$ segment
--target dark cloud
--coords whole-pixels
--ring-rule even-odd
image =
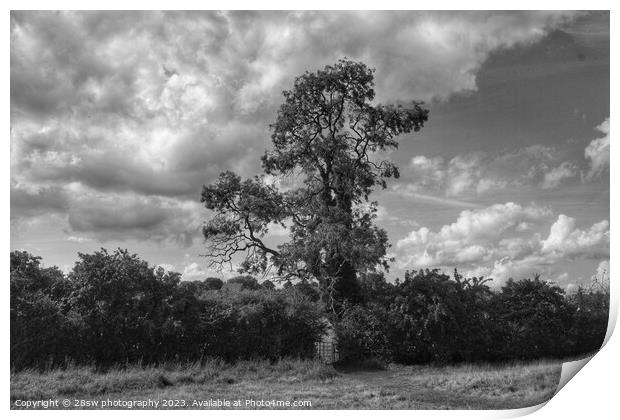
[[[63,189],[56,186],[27,188],[11,182],[10,194],[11,210],[11,219],[19,219],[33,217],[43,214],[56,213],[64,213],[69,207],[69,197]]]
[[[141,198],[130,196],[106,196],[104,197],[89,197],[85,199],[74,201],[68,213],[68,223],[72,231],[86,233],[100,240],[123,240],[130,239],[163,241],[168,240],[174,240],[185,246],[189,246],[200,234],[200,223],[197,217],[198,206],[193,204],[173,202],[150,198]]]

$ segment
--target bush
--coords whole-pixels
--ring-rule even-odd
[[[456,271],[454,280],[437,270],[424,270],[405,273],[405,281],[397,285],[394,291],[394,296],[387,310],[386,323],[394,360],[403,363],[457,362],[484,359],[491,339],[490,334],[493,325],[488,321],[489,315],[488,300],[491,293],[481,278],[463,279]]]
[[[537,275],[534,279],[525,279],[517,281],[510,279],[502,288],[501,292],[494,297],[495,321],[501,328],[502,337],[497,340],[496,349],[503,358],[516,359],[527,359],[545,357],[563,357],[570,353],[568,334],[570,327],[570,311],[564,296],[564,290],[557,286],[541,280]]]
[[[252,276],[237,276],[232,278],[227,281],[225,287],[228,289],[237,291],[244,290],[257,290],[261,288],[261,286],[258,282],[257,279]]]
[[[206,288],[210,290],[220,290],[223,286],[224,284],[222,280],[218,278],[214,277],[207,277],[203,282]]]
[[[55,267],[42,268],[40,258],[23,251],[12,252],[10,278],[11,366],[16,369],[62,365],[71,360],[103,367],[121,363],[155,363],[171,361],[196,361],[214,357],[229,361],[260,358],[273,361],[285,357],[310,358],[325,329],[326,313],[317,283],[288,283],[278,290],[269,280],[260,285],[252,276],[238,276],[222,287],[219,279],[182,282],[179,274],[156,269],[135,255],[119,249],[111,253],[103,249],[91,254],[81,254],[68,277]],[[456,272],[453,278],[436,270],[406,272],[404,281],[391,284],[379,273],[361,275],[359,281],[363,303],[343,305],[343,311],[333,321],[342,362],[358,364],[393,361],[410,364],[491,361],[552,357],[556,358],[577,357],[599,350],[605,337],[609,311],[609,290],[582,288],[567,296],[562,289],[539,278],[508,281],[500,291],[491,291],[480,278],[465,279]]]
[[[341,361],[346,364],[359,364],[365,361],[375,359],[387,364],[390,360],[390,353],[387,338],[385,334],[385,326],[375,314],[370,309],[360,306],[345,307],[344,313],[340,321],[335,323],[335,331],[338,341],[338,345]]]
[[[61,301],[53,298],[62,289],[63,275],[56,267],[44,268],[40,267],[40,258],[23,251],[13,251],[10,256],[10,349],[11,366],[18,368],[31,366],[40,367],[58,364],[67,358],[79,354],[80,348],[79,338],[82,330],[79,320],[75,318],[73,313],[63,310]]]
[[[222,294],[211,298],[206,304],[206,315],[203,319],[202,328],[210,338],[205,343],[205,355],[223,357],[228,360],[238,359],[259,358],[277,359],[284,357],[312,357],[314,345],[325,329],[320,306],[306,298],[295,295],[293,291],[282,290],[268,291],[261,290],[257,291],[246,290],[235,294]]]
[[[323,316],[320,305],[294,289],[282,290],[255,289],[256,280],[251,277],[239,277],[231,282],[233,289],[216,290],[207,281],[181,282],[179,274],[157,270],[135,255],[119,249],[112,253],[103,250],[90,254],[79,254],[80,259],[67,279],[58,271],[40,268],[39,259],[26,253],[11,253],[11,363],[14,368],[64,363],[70,359],[103,367],[120,363],[137,362],[146,364],[171,360],[198,360],[208,357],[219,357],[229,361],[241,359],[264,358],[275,360],[284,357],[312,357],[315,343],[324,331]]]
[[[572,356],[577,356],[591,353],[598,350],[602,346],[606,334],[609,315],[610,295],[608,289],[597,290],[587,289],[583,287],[579,287],[577,291],[567,297],[567,302],[571,315],[571,326],[568,332],[568,339],[570,343],[570,351]]]

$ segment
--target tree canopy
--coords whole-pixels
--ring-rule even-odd
[[[206,255],[214,266],[231,263],[235,254],[243,253],[242,271],[253,273],[263,272],[273,267],[284,280],[295,277],[305,280],[318,279],[326,302],[333,305],[346,300],[357,301],[360,292],[356,274],[388,267],[387,249],[389,245],[386,232],[374,224],[378,203],[369,201],[369,196],[376,187],[386,188],[388,179],[399,177],[398,167],[382,153],[398,147],[397,135],[419,131],[428,117],[428,110],[419,102],[413,102],[410,106],[374,104],[374,71],[362,63],[344,59],[313,73],[308,72],[296,78],[292,89],[283,92],[284,100],[271,127],[273,148],[263,155],[262,164],[265,174],[246,180],[230,171],[225,172],[213,183],[203,187],[201,202],[215,214],[204,226],[203,231],[208,248]],[[290,229],[289,240],[276,246],[269,246],[264,239],[273,223]],[[275,183],[268,182],[265,173],[272,179],[294,175],[299,181],[294,189],[280,191]]]

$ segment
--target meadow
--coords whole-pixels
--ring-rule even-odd
[[[241,400],[241,406],[220,408],[258,409],[271,407],[251,406],[246,400],[259,401],[309,401],[311,406],[289,407],[299,409],[502,409],[533,406],[548,400],[553,396],[560,378],[561,362],[552,360],[490,364],[465,364],[442,366],[408,366],[393,364],[385,369],[352,369],[335,368],[315,360],[286,359],[273,363],[261,360],[228,363],[215,359],[201,363],[183,364],[168,363],[156,366],[131,365],[103,370],[81,366],[42,370],[28,369],[11,372],[11,408],[19,408],[17,401],[58,399],[71,401],[71,408],[75,408],[75,401],[86,401],[99,406],[82,408],[101,408],[102,401],[133,401],[150,399],[169,406],[156,408],[192,409],[217,408],[211,401],[229,401]]]

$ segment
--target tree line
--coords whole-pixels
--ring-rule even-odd
[[[370,358],[407,364],[473,361],[500,361],[546,357],[569,358],[593,352],[601,346],[606,332],[609,306],[609,293],[607,289],[582,287],[568,295],[563,289],[539,278],[510,280],[500,290],[493,290],[480,278],[464,278],[457,272],[449,276],[437,270],[407,271],[403,281],[388,282],[381,273],[361,274],[354,280],[360,292],[356,302],[345,301],[336,315],[321,296],[321,286],[315,281],[287,282],[282,286],[247,275],[228,279],[209,278],[199,281],[181,281],[180,274],[153,267],[136,255],[120,249],[110,252],[102,249],[91,254],[80,253],[72,270],[66,275],[56,267],[43,267],[40,258],[23,251],[12,251],[10,257],[10,339],[12,368],[63,366],[69,362],[102,366],[126,363],[156,363],[170,361],[196,361],[216,357],[229,361],[258,358],[275,360],[285,357],[310,358],[329,323],[334,327],[344,362],[356,362]]]

